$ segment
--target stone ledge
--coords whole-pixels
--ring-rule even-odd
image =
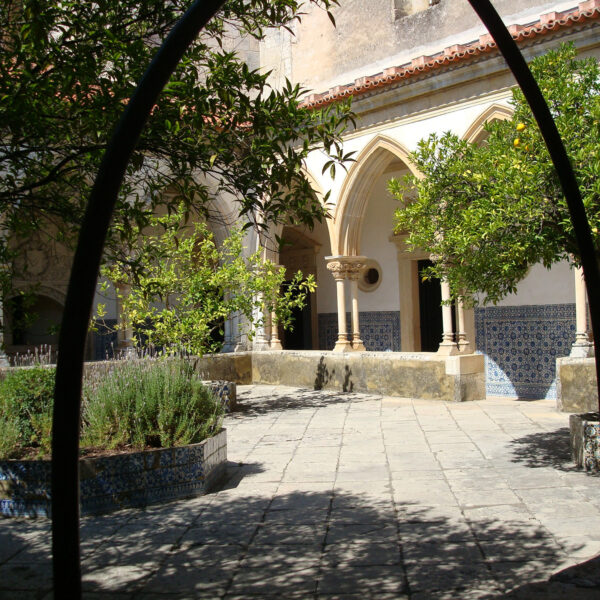
[[[252,353],[252,382],[276,385],[287,385],[317,389],[331,389],[346,392],[359,392],[378,393],[382,395],[448,401],[458,401],[479,400],[485,398],[485,380],[483,355],[469,355],[445,357],[430,353],[359,352],[339,353],[323,351],[267,351]]]
[[[557,409],[562,412],[577,413],[593,412],[598,410],[598,394],[596,382],[595,363],[595,358],[585,358],[564,357],[556,359]]]

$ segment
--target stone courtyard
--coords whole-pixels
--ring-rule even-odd
[[[256,385],[238,387],[241,410],[227,416],[229,478],[220,490],[199,498],[81,520],[84,598],[120,600],[235,598],[477,599],[599,598],[600,570],[593,558],[600,553],[600,479],[574,469],[569,459],[568,415],[556,412],[553,400],[525,401],[496,398],[467,403],[450,403]],[[0,599],[51,599],[50,521],[3,519],[0,523]]]

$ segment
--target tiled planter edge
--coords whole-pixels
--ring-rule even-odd
[[[203,494],[214,488],[225,475],[227,456],[227,443],[226,430],[222,429],[218,434],[197,444],[179,447],[152,450],[80,460],[80,502],[82,515],[96,515],[124,508],[139,507]],[[29,461],[6,460],[0,462],[0,512],[6,516],[51,516],[50,481],[51,466],[49,460]]]
[[[595,472],[600,471],[600,426],[599,413],[586,413],[582,414],[571,414],[569,418],[571,446],[573,459],[577,466],[583,468],[587,471]]]

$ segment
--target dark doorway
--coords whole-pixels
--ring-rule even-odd
[[[297,350],[312,349],[312,325],[311,298],[307,296],[304,308],[294,308],[292,311],[292,329],[282,332],[282,347],[286,350]]]
[[[420,324],[421,340],[421,351],[428,352],[436,352],[442,339],[443,329],[441,301],[441,288],[439,279],[433,278],[423,281],[421,273],[425,269],[433,264],[431,260],[418,260],[419,294]]]

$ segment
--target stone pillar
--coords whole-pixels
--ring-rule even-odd
[[[277,321],[276,312],[272,311],[270,318],[271,331],[270,342],[270,348],[273,350],[283,350],[282,345],[280,340],[278,336],[278,325]]]
[[[579,267],[574,269],[575,283],[576,322],[576,339],[571,349],[570,356],[582,358],[594,356],[594,347],[591,341],[588,323],[587,295],[586,290],[583,269]]]
[[[367,351],[360,337],[359,315],[358,294],[358,279],[361,270],[364,266],[364,263],[358,262],[358,260],[348,264],[347,277],[350,282],[352,309],[351,315],[352,319],[352,349],[355,351]]]
[[[443,331],[442,341],[438,350],[438,354],[445,355],[453,355],[458,353],[458,349],[456,344],[454,341],[454,333],[452,325],[452,308],[450,304],[442,304],[442,309]],[[447,280],[443,279],[441,281],[441,297],[443,303],[450,299],[450,288]]]
[[[457,300],[457,318],[458,322],[457,343],[458,349],[461,354],[469,354],[473,352],[470,342],[467,338],[466,329],[465,309],[462,299]]]
[[[252,349],[256,351],[270,350],[270,343],[266,331],[268,315],[265,315],[265,311],[264,304],[261,304],[260,314],[258,314],[259,310],[257,309],[256,317],[257,319],[256,334]]]
[[[131,290],[131,285],[127,284],[116,284],[117,294],[117,349],[120,354],[127,358],[136,356],[133,340],[133,330],[129,323],[125,322],[125,317],[123,309],[123,302],[129,294]]]
[[[344,257],[326,257],[326,259],[333,258],[337,259],[327,263],[327,267],[331,272],[336,282],[338,321],[338,338],[333,350],[336,352],[345,352],[352,349],[351,343],[348,338],[346,319],[345,292],[344,281],[346,277],[346,266],[340,259]]]

